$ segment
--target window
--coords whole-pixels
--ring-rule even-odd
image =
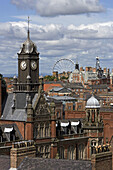
[[[75,103],[73,103],[73,110],[75,110]]]
[[[49,127],[45,127],[45,137],[49,137]]]
[[[59,116],[59,112],[57,112],[57,119]]]
[[[40,130],[40,137],[43,137],[43,127],[41,127]]]
[[[62,146],[58,148],[59,157],[60,159],[64,159],[64,146],[63,148]]]
[[[79,110],[81,107],[81,105],[78,105]]]
[[[34,138],[37,139],[38,135],[38,126],[35,126],[34,129]]]
[[[49,137],[50,136],[49,131],[49,122],[46,122],[45,127],[45,137]]]
[[[71,106],[68,106],[68,110],[71,110]]]
[[[83,159],[84,157],[84,144],[80,144],[79,147],[79,159]]]
[[[40,148],[40,157],[43,157],[44,153],[44,147],[42,145]]]
[[[42,122],[40,125],[40,136],[41,138],[44,137],[44,124]]]
[[[69,146],[68,151],[68,159],[74,159],[74,147],[73,146]]]
[[[45,158],[49,158],[50,157],[49,146],[46,146],[45,149]]]
[[[91,143],[91,154],[95,154],[95,152],[96,140],[92,140]]]

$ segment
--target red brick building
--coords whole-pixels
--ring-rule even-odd
[[[46,158],[54,158],[58,157],[64,159],[90,159],[93,152],[93,146],[103,145],[103,136],[104,138],[103,129],[103,123],[100,118],[100,105],[97,99],[93,95],[83,106],[82,97],[78,103],[73,96],[68,102],[65,102],[65,108],[63,108],[63,100],[59,101],[56,99],[52,98],[49,101],[44,93],[43,88],[43,82],[39,80],[39,52],[38,52],[35,44],[30,40],[29,29],[28,31],[27,40],[23,43],[21,51],[18,54],[18,78],[14,76],[14,89],[13,93],[9,93],[3,106],[1,103],[2,111],[0,123],[0,140],[5,144],[6,140],[10,144],[16,140],[34,140],[36,148],[36,156]],[[81,92],[80,96],[83,96],[83,92],[84,88],[79,86],[79,92]],[[44,86],[45,90],[49,89],[50,91],[50,86]],[[68,96],[58,96],[67,98]],[[76,110],[72,112],[72,108]],[[61,84],[56,84],[57,87]],[[82,104],[82,108],[80,107]]]

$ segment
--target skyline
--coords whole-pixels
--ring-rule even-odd
[[[16,0],[7,0],[2,2],[1,1],[0,10],[1,17],[0,22],[0,40],[1,44],[0,49],[0,74],[17,74],[17,53],[20,49],[22,43],[26,40],[27,36],[27,19],[30,15],[30,36],[32,41],[37,45],[37,49],[40,54],[40,74],[52,74],[52,69],[56,61],[62,58],[68,58],[74,61],[78,60],[80,67],[90,66],[95,67],[95,57],[99,55],[101,67],[113,68],[113,6],[113,2],[103,0],[99,1],[95,0],[71,0],[73,1],[67,0],[38,0],[40,1],[34,0],[33,2],[30,0],[20,0],[19,2]]]

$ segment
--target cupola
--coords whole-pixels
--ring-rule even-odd
[[[86,109],[89,108],[100,108],[100,106],[99,102],[94,96],[93,94],[87,101],[85,109],[86,107]]]

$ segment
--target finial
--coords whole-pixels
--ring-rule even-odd
[[[29,19],[29,15],[28,18],[28,39],[29,37],[29,24],[31,20]]]
[[[92,89],[92,96],[94,96],[94,89]]]

